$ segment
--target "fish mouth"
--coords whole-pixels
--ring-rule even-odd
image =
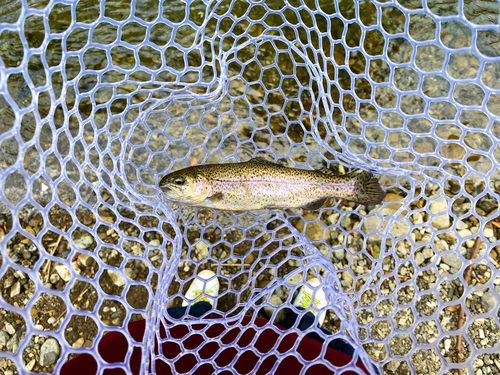
[[[182,198],[182,193],[177,189],[175,187],[167,186],[163,186],[159,188],[162,190],[162,191],[166,199],[172,201],[177,201]]]
[[[179,192],[179,189],[175,186],[170,185],[172,184],[166,184],[162,186],[160,186],[160,189],[165,193],[167,193],[174,194]]]

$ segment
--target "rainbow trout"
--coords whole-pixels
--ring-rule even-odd
[[[335,197],[367,205],[380,203],[386,195],[377,181],[370,172],[359,169],[345,175],[335,175],[329,169],[315,170],[306,170],[290,168],[261,159],[253,159],[247,162],[239,163],[199,165],[176,171],[164,176],[158,184],[167,199],[178,204],[192,206],[234,211],[247,211],[261,209],[280,209],[300,207],[309,210],[317,210],[322,206],[328,197]]]

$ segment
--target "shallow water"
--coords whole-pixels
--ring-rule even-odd
[[[29,84],[26,75],[11,74],[8,79],[8,92],[21,109],[33,101],[31,86],[39,92],[37,109],[42,121],[49,115],[75,124],[75,132],[82,128],[86,137],[93,137],[98,128],[76,123],[92,119],[104,125],[113,117],[121,117],[122,128],[135,121],[132,132],[139,138],[151,133],[147,142],[123,156],[137,167],[148,166],[153,172],[139,172],[144,183],[151,184],[155,175],[169,167],[178,168],[190,163],[219,162],[228,158],[245,160],[258,153],[295,165],[317,168],[347,153],[349,161],[375,166],[410,168],[422,173],[429,167],[446,167],[450,174],[459,174],[451,161],[469,153],[468,164],[473,171],[487,173],[492,167],[489,134],[475,130],[498,125],[489,120],[478,107],[485,99],[484,90],[472,80],[480,79],[486,87],[497,88],[500,68],[494,61],[480,64],[477,53],[468,52],[472,39],[471,29],[459,21],[440,21],[441,31],[436,35],[436,17],[458,14],[458,3],[437,1],[428,4],[432,14],[412,14],[406,27],[406,15],[393,6],[384,7],[380,16],[382,29],[390,39],[372,27],[377,21],[377,8],[368,1],[359,2],[357,9],[348,1],[339,2],[338,8],[319,3],[324,15],[286,10],[281,16],[267,15],[263,7],[236,1],[229,13],[225,2],[209,8],[199,0],[187,6],[181,1],[170,1],[161,8],[166,22],[153,22],[159,15],[157,2],[138,2],[133,12],[138,19],[131,19],[130,3],[126,1],[106,1],[103,8],[107,21],[99,21],[99,2],[81,0],[75,8],[76,20],[88,26],[73,28],[65,42],[65,50],[72,55],[61,62],[62,46],[60,38],[44,41],[48,37],[40,29],[48,26],[47,33],[63,32],[72,24],[70,8],[60,4],[52,9],[47,24],[38,16],[30,16],[24,30],[29,46],[35,49],[27,56]],[[166,118],[143,119],[145,108],[184,86],[186,92],[204,95],[206,99],[183,104],[169,98],[161,108],[168,106]],[[0,54],[6,66],[19,66],[25,53],[17,32],[3,30]],[[498,2],[485,1],[466,4],[466,18],[477,25],[498,22]],[[494,43],[495,33],[478,32],[476,43],[478,50],[489,56],[499,56]],[[283,35],[226,53],[236,39],[239,46],[250,38],[261,38],[267,27],[276,27]],[[1,20],[13,23],[19,16],[20,2],[13,1],[0,8]],[[124,144],[112,143],[110,134],[100,134],[100,146],[110,145],[115,155],[124,151]],[[27,112],[20,135],[30,139],[33,129]],[[62,103],[78,109],[68,120],[63,113]],[[193,22],[193,26],[182,26],[175,31],[172,26],[186,18]],[[313,26],[332,37],[333,43],[307,28]],[[499,106],[492,97],[485,105],[495,114]],[[90,93],[93,100],[83,97],[75,104],[74,91],[81,94]],[[456,122],[463,129],[457,134],[445,121]],[[47,80],[43,62],[56,69]],[[269,9],[282,9],[282,1],[270,1]],[[320,139],[330,145],[331,150],[315,146]],[[293,52],[280,40],[301,46]],[[12,117],[12,109],[4,102],[3,112]],[[201,37],[210,38],[217,30],[220,36],[203,43]],[[412,9],[421,8],[420,2],[404,4]],[[41,132],[50,138],[50,131],[44,125]],[[448,50],[444,50],[435,43],[437,37]],[[458,116],[453,102],[463,106]],[[61,103],[51,112],[54,98]],[[438,141],[434,141],[435,127],[439,127]],[[245,14],[257,24],[239,18]],[[145,122],[152,128],[145,129],[137,124]],[[458,136],[462,143],[448,142]],[[10,154],[8,143],[1,148]],[[469,79],[464,84],[455,79]],[[221,154],[216,148],[223,145]]]

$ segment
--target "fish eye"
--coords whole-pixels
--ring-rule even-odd
[[[181,177],[177,177],[176,179],[175,177],[174,183],[177,185],[183,185],[185,181],[185,179]]]

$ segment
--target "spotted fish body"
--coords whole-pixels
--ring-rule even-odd
[[[243,163],[219,164],[200,165],[187,168],[168,174],[162,178],[159,185],[167,199],[179,204],[233,211],[247,211],[261,209],[280,209],[301,207],[310,210],[315,210],[322,206],[328,197],[335,197],[364,204],[375,204],[381,202],[385,195],[377,180],[373,178],[371,173],[363,170],[356,170],[346,175],[334,175],[329,169],[317,170],[306,170],[290,168],[259,159],[253,159]]]

